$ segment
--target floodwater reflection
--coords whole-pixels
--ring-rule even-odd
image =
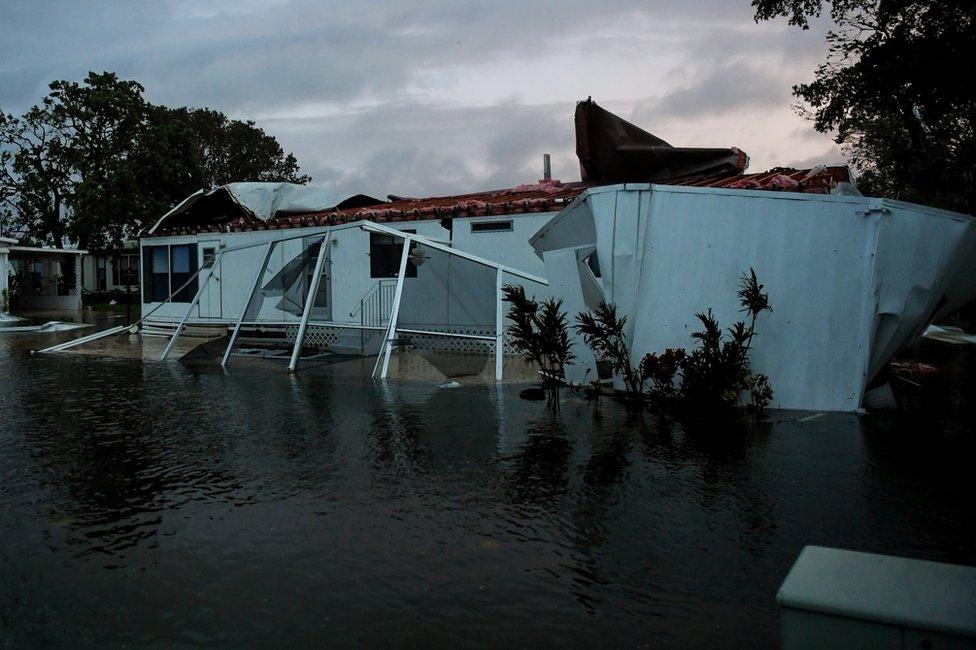
[[[898,419],[830,414],[802,422],[795,414],[773,414],[768,422],[664,421],[626,411],[606,399],[599,408],[566,394],[558,415],[518,398],[519,387],[442,388],[422,382],[376,382],[328,365],[294,375],[239,363],[229,374],[204,367],[69,355],[29,357],[19,349],[0,350],[0,645],[211,644],[561,644],[777,645],[776,588],[803,545],[816,544],[976,564],[976,514],[968,502],[973,484],[971,433],[955,419],[946,427],[924,418],[910,427]]]

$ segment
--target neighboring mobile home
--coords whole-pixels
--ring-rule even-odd
[[[18,245],[17,240],[9,238],[0,238],[0,307],[0,311],[71,311],[81,309],[80,275],[82,258],[88,251],[73,249],[59,249]]]
[[[81,270],[83,290],[87,293],[112,292],[131,293],[138,296],[140,285],[140,253],[138,241],[127,241],[118,249],[93,250],[83,258]]]

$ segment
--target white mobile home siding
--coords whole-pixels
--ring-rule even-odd
[[[773,312],[760,314],[751,356],[753,368],[768,375],[775,391],[773,407],[849,411],[860,407],[866,383],[891,355],[918,335],[933,316],[973,297],[972,259],[976,244],[976,222],[968,216],[872,198],[779,192],[631,184],[590,189],[546,227],[534,243],[548,257],[576,246],[596,245],[604,294],[627,318],[627,335],[634,364],[646,353],[693,345],[690,335],[701,327],[694,314],[711,308],[723,327],[743,318],[736,294],[740,275],[752,268],[767,287]]]
[[[358,317],[349,316],[361,299],[379,280],[370,277],[369,250],[369,233],[354,227],[334,228],[330,246],[331,272],[332,320],[339,322],[358,322]],[[237,319],[250,293],[256,272],[266,252],[266,247],[259,245],[242,250],[231,251],[223,255],[215,271],[221,281],[208,283],[200,299],[200,304],[191,314],[191,321],[233,322]],[[217,242],[225,248],[258,244],[294,236],[312,236],[328,231],[327,226],[310,228],[234,233],[203,233],[198,235],[148,238],[142,240],[140,247],[190,244],[196,247],[197,268],[203,265],[203,249]],[[302,238],[280,243],[275,247],[261,283],[266,283],[286,264],[300,254],[303,247]],[[187,312],[188,302],[173,302],[161,305],[157,302],[146,302],[144,286],[142,314],[159,307],[151,316],[155,321],[177,321]],[[393,228],[414,231],[429,238],[447,240],[450,233],[434,220],[389,224]],[[298,323],[299,317],[276,308],[276,298],[264,301],[259,315],[261,319]],[[205,270],[198,281],[202,284],[207,279]]]

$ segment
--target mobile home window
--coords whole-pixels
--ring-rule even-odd
[[[196,270],[196,256],[190,253],[196,249],[188,245],[147,246],[143,248],[144,301],[149,302],[162,302],[190,278]],[[197,291],[196,282],[192,282],[173,297],[172,302],[189,302]]]
[[[403,251],[403,238],[379,233],[370,233],[370,277],[374,279],[393,278],[398,277],[401,256]],[[415,265],[408,259],[404,277],[413,278],[417,277],[417,270]],[[405,230],[401,232],[415,234],[416,230]],[[416,246],[412,243],[411,250]]]
[[[170,251],[171,264],[170,271],[170,292],[174,291],[180,287],[189,280],[191,273],[191,248],[187,245],[171,246]],[[192,299],[193,295],[190,291],[190,287],[188,286],[179,291],[173,298],[173,302],[188,302]]]
[[[492,232],[513,231],[513,224],[512,220],[499,220],[495,221],[487,221],[471,222],[471,233],[482,232]]]
[[[138,285],[139,260],[138,256],[132,255],[127,255],[120,258],[121,270],[120,275],[123,285],[129,286]]]
[[[96,259],[96,291],[104,291],[107,289],[106,266],[107,261],[105,256],[98,256]]]
[[[114,285],[119,286],[130,286],[138,284],[138,272],[139,264],[138,257],[133,255],[122,255],[117,257],[113,266],[112,276]]]
[[[149,264],[147,265],[151,279],[149,302],[160,302],[166,299],[169,294],[169,254],[167,246],[149,247]]]

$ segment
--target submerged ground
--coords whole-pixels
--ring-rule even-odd
[[[815,544],[976,565],[976,523],[973,418],[968,369],[975,357],[967,348],[943,345],[926,350],[943,377],[913,402],[914,416],[773,413],[765,424],[689,421],[666,425],[605,402],[600,408],[567,394],[557,417],[546,414],[541,403],[519,400],[517,387],[438,388],[434,382],[391,382],[384,387],[333,365],[290,376],[274,365],[241,363],[225,374],[213,368],[67,354],[30,357],[25,351],[51,339],[0,333],[0,645],[257,645],[316,644],[425,645],[776,646],[778,638],[777,588],[803,545]]]

